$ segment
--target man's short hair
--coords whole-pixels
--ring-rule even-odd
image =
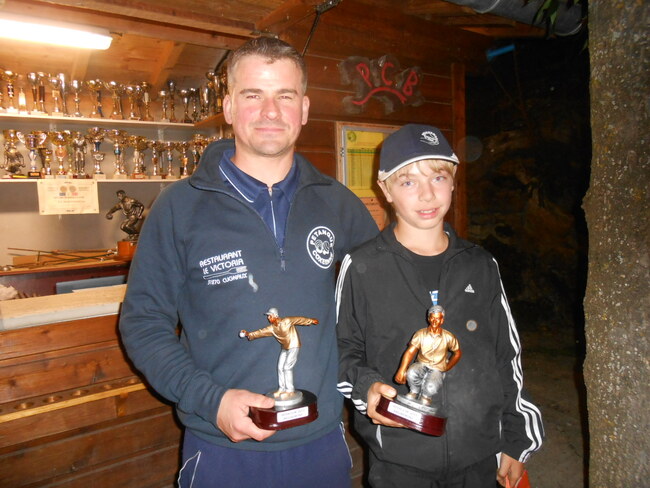
[[[234,77],[233,73],[237,65],[243,58],[254,55],[266,58],[268,63],[271,64],[278,60],[287,59],[293,61],[300,70],[302,74],[302,81],[303,95],[306,91],[307,85],[307,71],[303,56],[292,46],[284,41],[274,37],[263,36],[257,38],[251,39],[229,54],[227,62],[227,66],[228,88],[231,88]]]

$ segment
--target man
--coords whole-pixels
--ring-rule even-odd
[[[399,384],[405,384],[408,378],[409,392],[406,397],[413,400],[418,400],[425,405],[431,404],[432,398],[441,388],[443,380],[443,373],[451,369],[460,359],[462,354],[456,337],[450,332],[442,329],[442,325],[444,321],[444,308],[436,304],[428,310],[428,327],[417,331],[413,336],[408,348],[404,353],[398,370],[395,376],[395,382]],[[417,361],[411,364],[416,355]],[[450,358],[448,352],[452,353]]]
[[[230,55],[228,62],[228,93],[223,102],[225,121],[232,125],[235,140],[220,140],[207,147],[195,174],[170,186],[161,193],[146,220],[132,265],[120,325],[125,348],[135,365],[159,393],[176,404],[178,416],[186,428],[183,443],[183,466],[179,478],[181,487],[236,486],[336,487],[349,485],[349,457],[340,428],[341,399],[336,390],[337,361],[334,290],[335,266],[345,253],[376,234],[376,226],[362,203],[337,181],[319,173],[306,159],[293,151],[298,136],[308,117],[309,100],[306,96],[306,70],[302,57],[289,45],[272,37],[251,40]],[[307,329],[301,338],[303,358],[295,376],[296,386],[317,394],[320,416],[309,424],[276,432],[258,429],[248,415],[250,407],[271,408],[274,400],[264,395],[276,381],[277,353],[259,341],[248,344],[238,338],[239,332],[272,306],[290,313],[300,311],[318,319],[320,326]],[[175,333],[180,321],[180,340]]]
[[[278,362],[278,378],[279,388],[274,394],[274,398],[288,401],[293,400],[296,394],[293,378],[293,369],[297,361],[301,343],[298,332],[295,327],[297,325],[309,326],[318,324],[318,320],[314,318],[300,317],[288,317],[280,318],[277,308],[270,308],[265,314],[270,325],[266,327],[250,332],[244,330],[240,331],[240,337],[245,337],[250,341],[260,338],[274,336],[281,346],[281,351]]]

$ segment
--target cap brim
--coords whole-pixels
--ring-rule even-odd
[[[389,171],[385,171],[379,170],[378,177],[379,181],[384,181],[393,174],[402,168],[412,163],[423,160],[431,160],[431,159],[448,161],[456,165],[460,164],[459,163],[459,159],[446,156],[442,156],[438,154],[434,155],[432,154],[430,155],[419,155],[407,160],[396,166]]]

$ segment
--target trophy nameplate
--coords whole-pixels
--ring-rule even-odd
[[[398,395],[397,399],[393,400],[383,396],[382,395],[376,409],[378,413],[411,429],[422,433],[434,436],[440,436],[444,433],[446,422],[446,418],[437,416],[431,413],[421,409],[422,407],[413,405],[414,402],[407,403],[407,399],[401,395]]]
[[[305,390],[295,390],[300,398],[298,402],[292,405],[283,406],[281,401],[276,400],[276,405],[272,408],[266,409],[251,407],[249,415],[255,424],[260,428],[266,430],[280,430],[295,427],[309,423],[318,418],[317,399],[313,393]],[[274,397],[272,392],[266,396]]]

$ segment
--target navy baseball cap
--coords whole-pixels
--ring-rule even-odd
[[[417,161],[427,159],[439,159],[449,161],[457,165],[459,160],[440,130],[432,126],[421,124],[407,124],[387,137],[383,142],[380,154],[380,164],[378,179],[383,182],[391,175],[403,167]]]

